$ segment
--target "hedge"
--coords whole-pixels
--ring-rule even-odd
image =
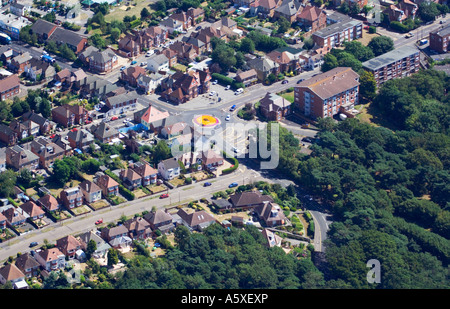
[[[243,83],[238,82],[233,79],[221,74],[217,73],[212,73],[211,75],[212,79],[213,79],[217,80],[219,84],[226,85],[230,85],[232,89],[237,90],[235,89],[243,88],[245,87]]]
[[[229,158],[227,154],[224,152],[222,152],[223,156],[226,160],[234,165],[234,166],[227,169],[224,169],[222,172],[222,174],[228,174],[234,171],[239,167],[239,163],[237,159],[234,157]]]
[[[133,200],[135,199],[135,195],[129,190],[122,185],[119,185],[119,190],[120,194],[124,196],[128,201]]]

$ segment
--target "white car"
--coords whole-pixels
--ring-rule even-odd
[[[228,114],[225,119],[227,121],[229,121],[231,118],[230,114],[229,116]]]
[[[216,92],[215,91],[212,91],[208,94],[211,96],[217,95],[216,94]]]
[[[227,86],[225,89],[225,90],[229,90],[231,87],[232,86],[228,85]]]
[[[214,85],[216,85],[218,82],[218,80],[215,80],[211,83]]]

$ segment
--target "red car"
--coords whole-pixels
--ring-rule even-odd
[[[164,198],[168,198],[169,196],[170,195],[166,193],[159,196],[161,197],[159,198],[163,199]]]
[[[100,219],[96,221],[95,224],[97,225],[103,223],[103,219]]]
[[[114,115],[111,119],[111,121],[117,120],[119,118],[115,116]]]

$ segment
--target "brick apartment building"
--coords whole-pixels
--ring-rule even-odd
[[[449,51],[448,44],[450,40],[450,24],[448,25],[429,33],[429,41],[430,41],[429,45],[430,49],[431,49],[440,53],[446,53]]]
[[[358,102],[359,84],[359,75],[350,68],[346,67],[337,67],[337,68],[315,76],[302,82],[294,88],[294,102],[302,113],[306,116],[313,118],[320,118],[331,117],[343,110],[349,110]]]
[[[372,72],[376,80],[377,86],[379,86],[388,80],[395,78],[400,78],[408,76],[419,71],[419,64],[420,60],[419,51],[417,48],[410,46],[404,46],[394,50],[367,61],[362,64],[363,68],[367,71]]]
[[[11,99],[15,96],[19,94],[20,90],[20,81],[18,75],[15,74],[0,80],[0,101],[6,100],[7,99]]]

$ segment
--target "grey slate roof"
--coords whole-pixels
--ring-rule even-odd
[[[414,55],[419,53],[419,50],[417,48],[410,46],[406,45],[386,53],[362,63],[363,68],[371,70],[376,70],[383,67],[409,56]]]

